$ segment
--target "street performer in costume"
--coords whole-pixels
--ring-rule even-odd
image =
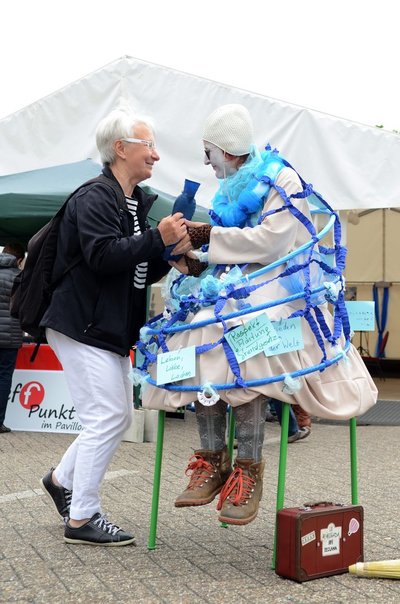
[[[164,314],[152,320],[142,330],[138,347],[145,359],[135,378],[142,383],[143,407],[172,411],[194,401],[201,446],[191,458],[186,473],[191,476],[188,486],[175,502],[176,507],[205,505],[220,495],[217,506],[220,521],[241,526],[256,518],[262,493],[264,465],[262,457],[267,398],[271,397],[292,404],[299,403],[309,414],[334,419],[345,419],[363,414],[376,402],[377,390],[358,352],[350,342],[350,331],[344,303],[344,282],[342,276],[346,249],[340,245],[340,225],[334,212],[277,152],[268,147],[260,153],[254,143],[252,120],[246,108],[235,103],[218,107],[206,120],[203,133],[205,163],[213,168],[220,185],[212,203],[211,225],[187,221],[191,252],[184,240],[174,251],[183,253],[166,280]],[[262,351],[241,361],[236,358],[230,335],[256,318],[267,319],[275,325],[287,320],[300,320],[304,347],[275,354]],[[158,354],[194,346],[196,351],[196,373],[194,377],[169,384],[156,386]],[[319,244],[307,200],[313,193],[318,198],[326,212],[335,218],[334,245],[331,250]],[[226,405],[233,406],[238,447],[233,469],[226,445]],[[334,316],[328,311],[328,302],[333,306]],[[272,263],[269,273],[262,271]]]

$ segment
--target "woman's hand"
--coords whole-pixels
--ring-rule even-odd
[[[191,221],[186,219],[184,219],[184,221],[187,227],[192,227],[196,228],[197,227],[201,227],[206,224],[209,224],[207,223]]]
[[[189,235],[187,232],[184,237],[176,244],[171,253],[171,255],[175,256],[187,253],[188,252],[193,249],[192,246]]]
[[[198,249],[203,245],[209,243],[211,228],[212,228],[210,224],[199,222],[193,222],[182,218],[185,227],[187,228],[187,232],[176,245],[172,251],[171,254],[175,256],[185,254],[194,249]]]
[[[165,246],[172,245],[188,236],[184,218],[182,213],[175,213],[174,215],[170,215],[162,219],[159,223],[157,227],[160,233],[162,239]]]
[[[177,261],[169,261],[169,265],[177,270],[181,273],[187,275],[188,273],[188,269],[187,264],[185,258],[185,256],[183,256]]]

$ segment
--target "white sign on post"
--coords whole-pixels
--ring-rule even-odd
[[[78,418],[67,387],[63,371],[35,370],[14,370],[11,392],[6,412],[5,424],[13,430],[44,432],[55,432],[76,434],[82,431],[83,427]]]

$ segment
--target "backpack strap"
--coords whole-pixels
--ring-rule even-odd
[[[85,182],[75,189],[67,198],[64,203],[58,211],[57,214],[64,212],[67,204],[73,196],[75,196],[81,189],[86,187],[92,184],[100,183],[105,185],[112,189],[116,195],[119,205],[122,209],[127,209],[125,195],[123,191],[118,182],[111,179],[103,174],[96,177]]]
[[[79,190],[92,184],[100,183],[105,185],[112,189],[116,194],[119,205],[121,209],[127,209],[125,196],[119,184],[101,173],[100,175],[85,182],[72,192],[58,211],[56,215],[63,214],[69,201]],[[82,261],[82,254],[72,260],[57,280],[52,283],[56,285],[65,275]]]
[[[97,182],[104,184],[112,189],[116,193],[117,199],[119,204],[122,209],[127,209],[125,195],[119,183],[109,178],[103,174],[101,174],[87,183],[86,185],[92,182],[96,183]]]

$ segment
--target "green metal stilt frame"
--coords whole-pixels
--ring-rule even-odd
[[[351,476],[351,500],[353,505],[358,505],[358,479],[357,456],[357,448],[356,429],[357,425],[356,418],[351,418],[349,422],[350,430],[350,454]]]
[[[158,518],[160,487],[162,462],[165,418],[165,411],[159,411],[155,461],[152,498],[150,521],[150,526],[148,544],[148,549],[152,550],[156,549],[156,542]],[[235,430],[235,422],[232,409],[230,407],[228,423],[228,441],[227,446],[230,457],[232,460],[233,453]],[[221,526],[227,527],[226,523],[221,523]]]
[[[277,491],[276,508],[276,512],[277,512],[284,507],[285,485],[287,457],[288,435],[289,419],[290,405],[287,403],[282,403],[281,433],[279,462]],[[277,538],[276,521],[275,522],[273,552],[272,569],[275,569],[276,557],[276,542]]]
[[[158,516],[160,485],[162,461],[165,418],[165,411],[159,411],[154,476],[148,549],[152,550],[156,549],[156,540]],[[281,434],[277,490],[276,511],[277,512],[284,507],[287,456],[289,419],[290,407],[289,403],[282,403]],[[351,500],[353,505],[358,505],[358,476],[357,461],[356,418],[352,418],[349,423],[350,431],[350,455],[351,477]],[[228,447],[229,454],[232,460],[233,454],[233,448],[235,432],[235,421],[232,408],[231,407],[229,412]],[[275,524],[273,552],[272,569],[275,569],[276,559],[276,551],[277,533]],[[226,523],[220,523],[223,528],[227,527]]]
[[[233,459],[234,440],[235,436],[235,420],[232,407],[231,406],[229,410],[228,421],[228,439],[227,446],[229,455],[231,460]]]
[[[158,424],[155,461],[153,487],[151,511],[150,528],[148,545],[148,549],[152,550],[156,549],[156,542],[158,518],[159,500],[162,460],[165,421],[166,411],[158,411]]]

